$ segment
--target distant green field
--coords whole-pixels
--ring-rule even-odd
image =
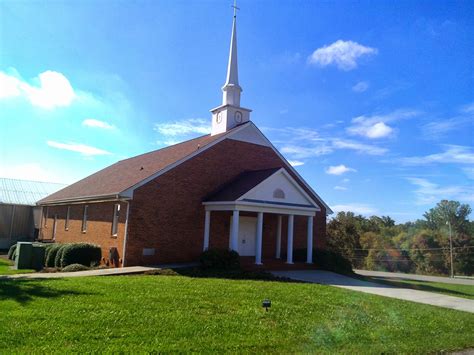
[[[11,261],[6,259],[0,258],[0,276],[3,275],[8,275],[22,273],[27,273],[34,272],[34,270],[16,270],[11,268],[11,267],[13,264]]]
[[[474,348],[474,314],[396,300],[322,285],[268,281],[259,281],[142,275],[136,276],[94,277],[44,280],[0,280],[0,352],[12,353],[119,352],[254,352],[291,353],[295,352],[346,353],[428,353]],[[267,312],[260,306],[264,298],[272,299],[272,308]]]

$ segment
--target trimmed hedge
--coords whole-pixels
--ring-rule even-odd
[[[72,244],[66,244],[59,250],[58,255],[61,255],[60,267],[65,267],[72,264],[80,264],[86,266],[95,266],[99,265],[102,256],[100,247],[96,245],[85,243],[76,243]]]
[[[8,253],[8,259],[13,260],[15,260],[16,256],[17,243],[16,245],[16,243],[10,247]]]
[[[239,255],[236,251],[232,251],[225,249],[210,249],[203,252],[200,257],[200,262],[203,268],[208,269],[225,270],[240,269],[240,259]]]
[[[61,244],[51,244],[47,246],[46,245],[45,258],[45,266],[48,267],[55,267],[55,260],[57,253],[62,246]]]
[[[90,268],[81,264],[80,264],[74,263],[76,264],[72,264],[65,267],[60,271],[64,272],[73,272],[90,270]]]
[[[63,267],[62,264],[62,258],[65,247],[69,245],[70,244],[60,244],[60,246],[57,251],[55,256],[54,267],[59,268]],[[66,266],[65,264],[64,266]]]
[[[313,262],[317,268],[344,274],[353,274],[352,265],[350,261],[340,254],[336,252],[329,250],[315,248],[313,251]],[[307,255],[307,249],[296,249],[293,253],[293,260],[299,262],[305,262]]]

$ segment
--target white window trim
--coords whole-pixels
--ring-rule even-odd
[[[117,237],[118,233],[118,225],[120,210],[120,205],[121,204],[117,203],[113,205],[115,206],[114,207],[112,221],[112,226],[111,233],[113,237]]]
[[[56,239],[57,225],[57,214],[54,215],[53,227],[52,236],[52,240],[55,240]]]
[[[86,233],[87,231],[87,219],[88,205],[85,205],[84,208],[83,213],[82,228],[81,226],[82,233]]]
[[[67,209],[65,223],[65,231],[68,231],[69,229],[70,212],[70,206],[67,206]]]
[[[47,226],[48,217],[49,207],[46,207],[45,209],[44,220],[44,227],[48,227]]]

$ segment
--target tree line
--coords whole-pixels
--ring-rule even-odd
[[[444,275],[449,275],[451,270],[450,243],[450,233],[452,238],[453,267],[455,275],[474,275],[474,221],[469,221],[469,216],[472,210],[470,206],[456,201],[443,200],[424,214],[422,219],[397,225],[394,220],[388,216],[373,216],[368,218],[349,212],[340,212],[327,223],[327,244],[329,249],[340,253],[351,261],[354,268],[384,271]]]

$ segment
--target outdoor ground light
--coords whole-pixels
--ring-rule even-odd
[[[264,301],[263,299],[262,306],[263,307],[266,309],[267,312],[269,310],[267,309],[271,307],[271,301],[267,299],[266,299]]]

